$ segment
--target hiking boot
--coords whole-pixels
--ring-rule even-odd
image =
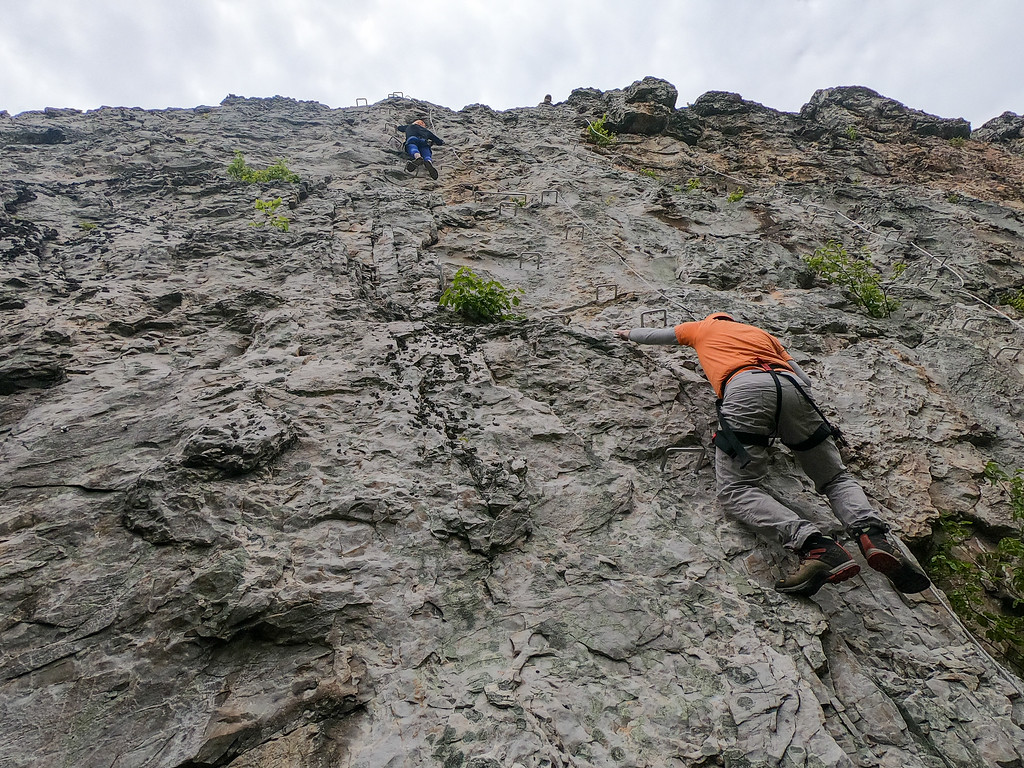
[[[411,173],[415,172],[417,167],[417,162],[414,160],[410,160],[406,165],[406,170]]]
[[[902,549],[890,540],[883,526],[867,526],[853,531],[861,551],[870,567],[884,574],[898,591],[906,593],[914,593],[922,591],[931,586],[929,578],[917,564],[903,554]]]
[[[793,574],[776,582],[774,589],[780,593],[808,596],[815,594],[825,583],[837,583],[853,577],[859,573],[860,567],[846,550],[832,539],[815,533],[807,541],[801,551],[801,559],[799,567]]]
[[[431,178],[435,180],[438,179],[438,172],[429,160],[423,160],[423,164],[426,168]]]

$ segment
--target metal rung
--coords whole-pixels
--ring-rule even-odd
[[[618,288],[617,284],[604,284],[596,286],[595,301],[599,302],[601,290],[610,288],[613,292],[613,299],[611,300],[616,300],[618,297]]]
[[[641,327],[648,327],[646,324],[646,317],[654,315],[660,315],[662,322],[662,327],[667,327],[668,323],[667,318],[667,309],[661,309],[659,310],[652,310],[641,313]]]
[[[536,269],[539,270],[541,263],[541,252],[526,252],[520,253],[519,258],[519,268],[521,269],[523,266],[524,260],[530,257],[536,257]]]
[[[558,190],[546,190],[541,192],[541,202],[543,205],[546,201],[546,196],[550,195],[554,196],[553,202],[558,204],[558,198],[559,194]]]
[[[978,322],[982,323],[986,322],[986,318],[974,316],[975,317],[969,317],[965,319],[961,326],[961,329],[966,330],[968,325],[972,322]]]
[[[567,225],[565,232],[565,239],[568,240],[571,231],[578,230],[580,235],[580,240],[584,239],[585,229],[583,225]]]
[[[936,276],[926,277],[919,278],[916,282],[917,285],[921,285],[926,282],[930,282],[933,287],[937,282],[938,282],[940,278]]]
[[[404,93],[399,91],[398,91],[393,92],[388,94],[388,98],[405,98]]]
[[[1000,356],[1003,352],[1008,352],[1012,351],[1014,353],[1010,358],[1011,361],[1016,361],[1017,357],[1023,352],[1024,352],[1024,348],[1009,346],[1001,348],[996,354],[994,358],[998,360]]]
[[[360,97],[355,99],[355,106],[361,106],[359,102],[362,102],[362,106],[368,106],[368,100],[365,98]]]
[[[664,472],[666,468],[668,460],[672,456],[685,453],[698,454],[698,459],[694,468],[694,473],[699,472],[706,460],[707,456],[707,452],[705,448],[701,446],[695,447],[671,447],[666,449],[663,455],[660,467],[660,471]]]
[[[513,216],[517,216],[517,211],[519,207],[517,204],[509,202],[500,202],[498,206],[498,213],[499,217],[502,215],[503,211],[506,207],[511,207],[513,212]]]

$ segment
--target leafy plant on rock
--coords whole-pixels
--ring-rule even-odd
[[[605,125],[607,118],[607,113],[600,118],[592,122],[588,122],[587,133],[587,140],[599,146],[608,146],[614,142],[614,137]]]
[[[696,177],[691,177],[687,182],[687,190],[692,191],[699,189],[701,185],[700,179]]]
[[[1000,302],[1003,304],[1011,306],[1020,312],[1024,313],[1024,288],[1014,293],[1006,294],[1001,297]]]
[[[1009,503],[1011,518],[1018,528],[1015,532],[1001,537],[972,557],[968,556],[968,543],[975,535],[974,524],[948,515],[941,515],[933,539],[933,552],[925,564],[930,576],[946,593],[955,612],[971,627],[997,646],[1018,669],[1024,669],[1024,470],[1018,469],[1010,474],[993,461],[985,467],[985,476],[989,483],[999,487],[1006,496]]]
[[[745,191],[741,188],[737,188],[737,189],[727,195],[727,201],[730,203],[734,203],[742,200],[745,195]]]
[[[659,174],[654,170],[650,168],[641,168],[639,172],[642,175],[655,180],[659,180],[660,178]]]
[[[257,198],[254,205],[255,209],[264,215],[264,219],[251,222],[249,226],[258,227],[264,227],[267,223],[285,233],[289,230],[289,219],[282,215],[275,213],[282,202],[282,198],[279,197],[273,200],[264,200]]]
[[[283,160],[278,160],[275,164],[263,169],[256,169],[246,164],[243,153],[236,150],[233,161],[228,165],[228,174],[234,178],[247,183],[260,183],[278,180],[296,184],[300,180],[299,176],[288,169]]]
[[[870,252],[864,247],[858,257],[851,256],[843,244],[835,240],[829,240],[826,245],[816,250],[813,255],[803,257],[805,262],[820,276],[827,281],[847,289],[851,294],[856,304],[864,308],[870,316],[878,318],[887,316],[899,306],[899,302],[887,296],[882,285],[883,276],[870,260]],[[899,276],[907,266],[901,263],[893,267],[893,277]]]
[[[508,289],[496,280],[484,280],[467,267],[460,267],[440,299],[440,305],[449,307],[467,319],[474,322],[489,322],[522,319],[520,315],[513,314],[511,310],[520,304],[521,288]]]

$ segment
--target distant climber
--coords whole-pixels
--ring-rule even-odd
[[[432,157],[431,146],[436,145],[443,146],[444,142],[427,128],[424,120],[418,119],[409,124],[397,126],[397,130],[405,133],[406,137],[403,148],[411,158],[406,166],[406,171],[413,172],[421,165],[426,168],[432,179],[438,179],[438,172],[432,164]]]
[[[550,94],[546,94],[543,99],[543,100],[539,106],[552,105],[552,97]]]
[[[719,428],[715,436],[717,496],[726,512],[764,535],[774,534],[786,548],[799,554],[801,564],[792,574],[775,582],[777,592],[811,596],[827,583],[841,582],[858,574],[861,568],[841,545],[759,487],[768,472],[769,447],[777,439],[790,448],[819,493],[825,494],[834,513],[858,545],[869,565],[887,576],[897,590],[913,594],[931,586],[928,577],[888,536],[889,527],[870,505],[865,493],[844,465],[836,443],[836,433],[805,389],[812,382],[774,336],[754,326],[735,321],[728,313],[714,312],[704,319],[667,328],[618,329],[616,335],[640,344],[683,345],[692,347],[717,397]]]

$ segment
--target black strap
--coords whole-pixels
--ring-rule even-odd
[[[843,436],[841,430],[830,423],[825,415],[818,406],[814,400],[795,379],[792,379],[794,385],[800,393],[811,405],[822,420],[823,424],[819,429],[806,440],[798,445],[803,445],[814,439],[822,430],[822,428],[827,428],[828,432],[824,437],[820,437],[816,442],[812,442],[807,448],[795,448],[789,446],[795,450],[806,450],[817,445],[829,436],[833,437],[837,444],[845,446],[847,442]]]
[[[792,451],[805,451],[815,447],[828,438],[833,435],[833,429],[827,421],[820,425],[816,431],[806,439],[798,443],[785,443]]]
[[[724,452],[731,458],[740,462],[740,468],[746,467],[753,459],[745,448],[742,440],[723,417],[721,411],[722,400],[718,399],[715,404],[718,417],[719,429],[713,436],[712,443]],[[759,439],[768,439],[763,436],[753,436]],[[750,437],[749,433],[742,433],[746,437]]]
[[[760,371],[767,372],[772,376],[776,389],[776,403],[773,431],[767,435],[736,431],[731,428],[721,414],[722,399],[716,400],[716,408],[720,429],[713,437],[712,443],[733,458],[741,461],[741,467],[745,467],[752,459],[743,446],[748,445],[769,447],[777,436],[781,417],[782,391],[778,373],[771,368],[755,368],[745,367],[729,374],[726,381],[741,370]],[[797,443],[783,443],[792,450],[797,451],[810,450],[832,436],[840,446],[847,444],[840,430],[831,424],[814,400],[798,382],[794,374],[788,377],[798,391],[811,406],[822,420],[822,424],[806,439]],[[793,373],[787,367],[786,371]]]
[[[769,436],[770,441],[777,437],[781,418],[781,412],[782,390],[779,376],[774,370],[768,369],[768,373],[772,376],[776,391],[776,405],[774,419],[774,427],[772,432]]]

